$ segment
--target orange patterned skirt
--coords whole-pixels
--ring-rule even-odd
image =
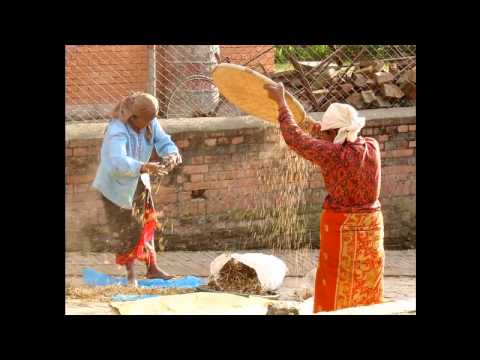
[[[321,239],[319,261],[315,284],[314,313],[322,311],[331,311],[343,308],[380,303],[383,302],[383,283],[384,261],[383,232],[383,216],[381,211],[369,213],[346,213],[336,212],[327,209],[322,212],[320,224],[320,233]]]

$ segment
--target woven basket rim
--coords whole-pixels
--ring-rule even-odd
[[[276,123],[278,118],[278,106],[273,100],[269,98],[267,90],[263,89],[263,84],[274,84],[275,82],[266,76],[252,69],[236,64],[218,64],[212,70],[212,78],[214,83],[225,98],[244,112],[262,119],[266,121]],[[306,121],[310,120],[300,102],[286,90],[285,95],[288,105],[297,123],[300,125]]]

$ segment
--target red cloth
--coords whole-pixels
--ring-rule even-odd
[[[343,212],[373,212],[381,208],[379,201],[381,175],[379,143],[374,139],[360,137],[353,143],[346,141],[342,144],[334,144],[329,141],[315,138],[304,131],[296,124],[291,113],[287,107],[280,108],[279,122],[281,131],[287,145],[301,156],[319,166],[325,182],[325,186],[328,194],[324,202],[323,208]],[[319,123],[312,128],[311,133],[317,133],[321,130]]]
[[[145,210],[144,217],[145,223],[139,238],[138,242],[134,248],[130,252],[123,254],[118,254],[116,257],[116,263],[120,265],[125,265],[130,263],[136,259],[146,262],[147,264],[151,264],[153,259],[154,254],[145,246],[150,243],[152,247],[153,245],[154,234],[157,222],[155,216],[154,218],[155,213],[153,209],[149,208]]]
[[[384,272],[383,217],[381,211],[365,213],[343,213],[330,210],[325,210],[322,214],[320,222],[320,234],[321,239],[318,265],[315,285],[314,312],[325,311],[332,311],[342,308],[383,303],[384,285],[383,276]]]

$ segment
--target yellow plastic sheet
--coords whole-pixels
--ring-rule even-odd
[[[219,293],[198,292],[185,294],[160,296],[136,301],[118,302],[112,302],[111,305],[119,311],[121,315],[265,315],[268,309],[268,305],[274,303],[274,301],[258,297],[245,297],[236,295]]]

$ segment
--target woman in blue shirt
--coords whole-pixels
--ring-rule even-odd
[[[162,128],[156,117],[159,109],[158,100],[150,94],[144,93],[133,93],[120,102],[112,112],[113,118],[107,127],[102,146],[100,164],[92,186],[101,193],[105,208],[107,220],[112,236],[112,246],[117,255],[117,263],[126,266],[129,283],[136,285],[136,277],[133,266],[135,259],[145,260],[147,267],[147,278],[158,278],[167,279],[172,277],[158,267],[153,242],[147,246],[148,256],[144,258],[135,257],[135,248],[142,230],[142,224],[136,219],[135,212],[142,208],[145,188],[139,176],[144,172],[152,174],[165,169],[161,164],[148,161],[154,148],[158,155],[166,161],[168,171],[182,162],[178,149],[169,136]]]

